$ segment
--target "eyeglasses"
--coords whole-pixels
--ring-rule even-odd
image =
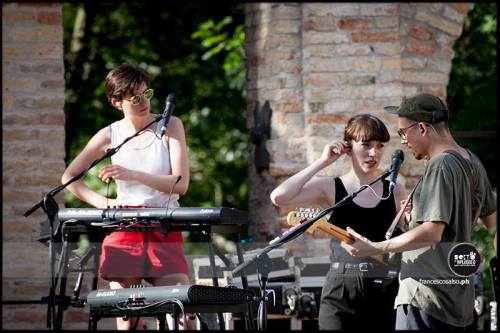
[[[125,98],[123,99],[129,101],[134,105],[138,105],[141,101],[143,96],[148,100],[149,100],[153,97],[154,91],[152,88],[146,90],[141,94],[133,96],[129,99],[125,99]]]
[[[400,136],[402,140],[406,140],[407,138],[406,131],[412,127],[418,124],[418,122],[407,127],[399,129],[398,130],[397,132],[399,136]]]

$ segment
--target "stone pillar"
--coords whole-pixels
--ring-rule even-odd
[[[270,201],[269,193],[281,182],[317,159],[326,143],[342,137],[346,121],[355,114],[368,113],[378,116],[386,122],[392,138],[386,149],[386,154],[381,166],[388,169],[392,151],[400,146],[395,117],[382,110],[384,105],[399,105],[403,97],[419,92],[430,92],[445,99],[455,40],[460,36],[465,18],[472,5],[465,3],[256,3],[245,5],[246,14],[247,98],[248,128],[254,127],[253,112],[257,104],[261,105],[268,100],[273,111],[271,137],[266,144],[271,157],[270,169],[258,174],[253,164],[253,145],[250,145],[249,172],[249,208],[251,220],[251,232],[255,239],[263,241],[271,239],[283,231],[284,219]],[[403,166],[401,180],[409,189],[423,171],[423,165],[408,155]],[[351,163],[346,157],[320,172],[321,176],[336,176],[345,173]]]
[[[40,200],[43,193],[60,184],[60,178],[65,168],[64,93],[63,33],[62,18],[62,3],[2,3],[2,62],[3,102],[2,115],[3,161],[2,165],[3,175],[3,243],[2,272],[3,300],[38,300],[48,294],[49,283],[48,248],[37,241],[38,231],[38,222],[46,218],[42,208],[28,218],[23,217],[24,212]],[[3,305],[2,328],[7,329],[24,329],[29,330],[46,328],[46,305]],[[64,202],[62,193],[56,198],[62,207]]]

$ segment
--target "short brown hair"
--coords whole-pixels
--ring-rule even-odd
[[[151,81],[146,72],[137,66],[131,64],[123,63],[110,71],[107,75],[105,81],[105,90],[108,101],[111,102],[111,98],[123,99],[125,95],[133,95],[135,90],[144,83],[149,86]]]
[[[387,142],[391,139],[388,131],[384,123],[378,118],[372,115],[368,114],[360,114],[362,115],[357,115],[349,119],[345,128],[344,135],[344,140],[347,141],[353,140],[358,141],[371,141],[373,140],[381,142]]]

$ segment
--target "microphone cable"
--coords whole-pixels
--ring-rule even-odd
[[[113,180],[112,176],[111,178],[110,176],[108,179],[106,195],[106,205],[108,209],[110,208],[109,204],[110,190],[110,185]]]
[[[169,206],[173,192],[173,191],[175,187],[180,181],[182,178],[182,176],[180,174],[177,178],[170,191],[169,196],[166,207],[165,218],[166,222],[164,223],[168,223],[168,212]],[[168,232],[168,225],[166,225],[160,221],[160,230],[163,237],[165,237]]]

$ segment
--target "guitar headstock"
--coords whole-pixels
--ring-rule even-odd
[[[321,212],[321,208],[297,208],[297,209],[289,212],[287,216],[287,221],[288,225],[293,226],[304,222],[317,216]],[[307,231],[308,233],[313,234],[318,225],[316,224],[308,228]],[[323,216],[319,221],[327,222],[327,218]]]

